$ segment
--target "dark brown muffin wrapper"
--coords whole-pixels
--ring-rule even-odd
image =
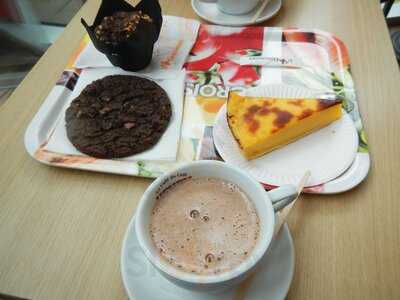
[[[162,24],[162,18],[161,7],[157,0],[143,0],[135,7],[122,0],[103,0],[94,22],[90,27],[82,17],[81,22],[84,26],[89,36],[97,50],[105,54],[112,64],[128,71],[137,71],[143,69],[151,63],[154,44],[158,39]],[[127,12],[139,11],[140,10],[151,17],[153,26],[146,26],[141,23],[138,26],[134,35],[133,35],[125,41],[114,44],[99,40],[95,33],[96,26],[100,24],[104,17],[113,15],[116,12],[122,11]]]

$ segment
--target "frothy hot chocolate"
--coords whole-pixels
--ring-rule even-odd
[[[248,257],[258,241],[259,235],[259,219],[253,204],[240,188],[229,182],[214,178],[190,178],[182,181],[169,188],[160,195],[152,211],[150,223],[150,232],[154,245],[158,249],[160,257],[176,268],[189,273],[204,275],[216,274],[232,270]]]

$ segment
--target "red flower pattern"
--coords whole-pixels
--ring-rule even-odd
[[[264,27],[252,27],[235,29],[231,29],[215,26],[201,25],[199,31],[197,40],[191,51],[191,56],[185,66],[188,71],[201,71],[208,72],[213,66],[218,65],[218,72],[222,77],[226,84],[241,84],[248,85],[258,80],[260,77],[255,67],[239,65],[234,58],[237,58],[244,55],[249,55],[249,51],[259,50],[261,53],[262,49]]]

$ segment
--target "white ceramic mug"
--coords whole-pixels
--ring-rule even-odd
[[[297,195],[297,190],[295,186],[291,185],[286,185],[268,192],[265,191],[261,184],[238,168],[222,162],[216,161],[198,161],[186,165],[174,171],[168,173],[158,178],[147,188],[140,201],[137,208],[135,220],[135,230],[139,244],[146,257],[155,267],[160,273],[173,282],[185,288],[200,290],[218,290],[228,288],[246,278],[265,254],[272,240],[275,224],[275,212],[281,209],[294,200]],[[208,177],[219,178],[233,183],[243,190],[253,203],[258,214],[260,222],[260,238],[248,258],[238,266],[229,271],[220,274],[202,275],[184,272],[175,268],[159,256],[158,252],[151,239],[149,231],[149,225],[151,212],[156,200],[157,196],[176,182],[190,176],[195,177]]]
[[[252,10],[256,7],[260,0],[200,0],[198,1],[211,3],[217,3],[217,7],[223,12],[227,14],[236,15],[246,14]]]

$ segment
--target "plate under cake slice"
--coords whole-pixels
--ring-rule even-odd
[[[341,101],[316,99],[305,99],[253,97],[247,97],[241,96],[234,92],[230,92],[227,104],[227,120],[232,133],[238,143],[243,154],[248,160],[256,158],[296,140],[316,130],[326,126],[342,116]]]

